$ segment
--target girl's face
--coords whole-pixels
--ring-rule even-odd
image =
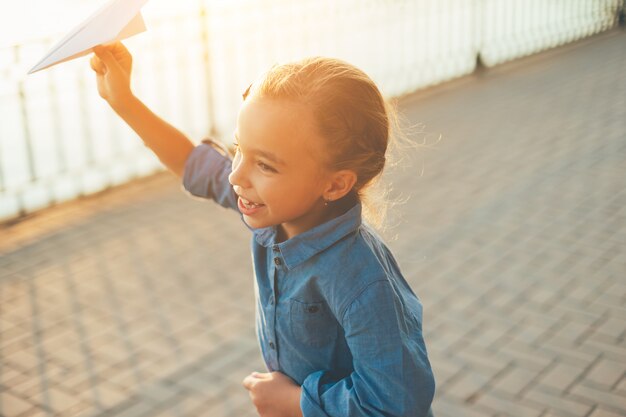
[[[324,199],[332,188],[332,177],[323,166],[320,157],[323,153],[324,139],[318,135],[313,115],[306,106],[289,101],[252,97],[243,102],[239,113],[235,138],[237,149],[229,179],[239,197],[238,205],[246,223],[253,228],[258,228],[279,225],[279,239],[284,240],[292,237],[328,220],[328,207],[324,206]]]

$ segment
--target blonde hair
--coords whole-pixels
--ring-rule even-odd
[[[320,57],[312,57],[298,61],[274,66],[247,88],[243,95],[244,100],[250,95],[275,99],[287,99],[306,104],[313,112],[320,134],[328,140],[326,148],[328,152],[327,164],[331,170],[349,169],[357,173],[357,181],[350,193],[343,198],[356,198],[363,204],[363,214],[366,221],[377,229],[381,229],[385,220],[387,208],[387,190],[377,190],[375,194],[372,189],[380,177],[389,157],[387,151],[398,125],[398,115],[394,105],[386,101],[372,79],[361,70],[350,64],[339,59]]]

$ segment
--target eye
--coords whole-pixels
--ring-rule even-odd
[[[233,148],[235,153],[237,153],[239,150],[239,146],[238,142],[233,142]]]
[[[259,161],[257,164],[261,170],[268,172],[277,172],[274,168],[264,163]]]

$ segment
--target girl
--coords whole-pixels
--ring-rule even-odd
[[[239,211],[245,224],[251,229],[256,301],[256,326],[262,354],[269,372],[249,374],[243,381],[260,416],[428,416],[434,393],[434,380],[422,334],[422,306],[408,285],[389,249],[362,220],[362,202],[366,191],[383,171],[390,130],[390,112],[377,87],[365,73],[339,59],[313,58],[273,67],[246,90],[237,121],[234,159],[209,140],[195,147],[184,135],[152,113],[133,95],[130,85],[132,57],[121,43],[97,47],[90,64],[96,73],[99,93],[120,117],[124,119],[172,172],[182,178],[183,185],[192,195],[212,199],[224,207]]]

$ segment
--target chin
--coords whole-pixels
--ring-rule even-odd
[[[252,218],[246,215],[243,215],[244,222],[250,227],[254,229],[259,229],[267,227],[274,225],[273,224],[266,221],[263,221]]]

